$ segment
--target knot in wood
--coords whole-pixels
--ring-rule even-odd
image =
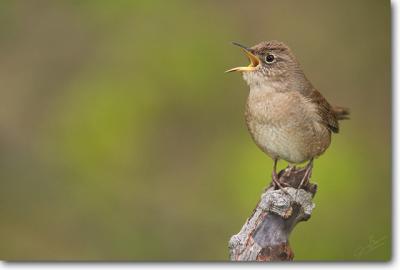
[[[282,190],[277,190],[269,189],[264,193],[262,194],[261,199],[259,206],[263,211],[267,211],[278,215],[286,219],[292,215],[293,211],[293,205],[299,205],[305,217],[309,217],[314,209],[315,205],[312,201],[312,194],[302,189],[296,189],[291,187],[287,187]]]

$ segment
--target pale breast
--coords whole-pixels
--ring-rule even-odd
[[[251,91],[248,97],[245,116],[247,125],[252,138],[259,147],[272,158],[284,159],[292,163],[300,163],[322,154],[330,144],[330,131],[320,123],[318,115],[313,104],[312,104],[297,92],[292,92],[280,93],[272,91]]]

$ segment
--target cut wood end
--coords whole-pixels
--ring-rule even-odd
[[[300,206],[304,214],[310,216],[315,206],[316,205],[312,202],[313,194],[302,189],[296,189],[291,187],[287,187],[282,190],[275,190],[269,189],[261,195],[261,200],[259,206],[262,210],[271,212],[277,214],[282,217],[286,218],[290,217],[290,216],[293,211],[292,206],[296,204]]]

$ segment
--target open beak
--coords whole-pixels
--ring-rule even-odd
[[[250,60],[250,64],[248,66],[244,67],[236,67],[228,70],[225,72],[242,71],[240,72],[248,71],[252,71],[256,70],[256,68],[260,63],[260,62],[259,58],[255,55],[253,54],[251,49],[238,43],[234,42],[231,42],[235,45],[241,47],[244,52],[249,59]]]

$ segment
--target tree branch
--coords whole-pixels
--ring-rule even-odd
[[[232,236],[229,242],[230,261],[286,261],[293,260],[294,254],[289,245],[289,235],[298,222],[308,220],[315,205],[312,201],[318,187],[308,181],[299,189],[297,189],[303,179],[305,172],[305,168],[301,169],[285,170],[280,171],[279,176],[279,180],[286,187],[281,190],[277,190],[271,186],[267,187],[252,214],[247,220],[238,234]]]

